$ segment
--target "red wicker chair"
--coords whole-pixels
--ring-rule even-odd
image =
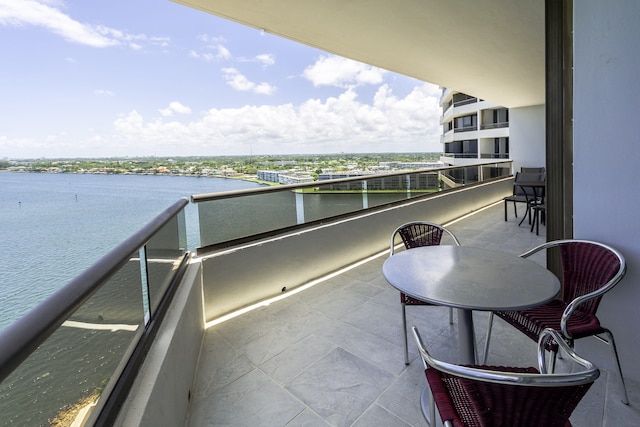
[[[394,230],[391,236],[390,249],[390,257],[395,253],[395,242],[398,235],[400,236],[404,245],[405,249],[410,249],[425,246],[440,245],[443,234],[449,235],[453,244],[460,246],[458,239],[450,231],[443,227],[433,223],[421,221],[414,221],[416,222],[405,223]],[[405,364],[409,365],[406,315],[406,305],[434,305],[429,303],[415,299],[400,292],[401,305],[402,307],[402,321],[404,336]],[[449,323],[453,324],[453,309],[449,308]]]
[[[599,375],[599,370],[590,363],[574,353],[556,330],[548,329],[542,333],[539,342],[539,367],[520,368],[496,366],[474,365],[463,366],[447,363],[433,358],[425,348],[418,331],[414,325],[413,334],[424,364],[427,381],[431,393],[427,398],[428,402],[424,402],[427,388],[423,393],[423,411],[429,425],[435,425],[435,406],[445,426],[466,427],[480,426],[503,427],[563,427],[572,426],[568,418]],[[572,361],[584,368],[577,373],[546,373],[545,350],[550,340],[564,351]]]
[[[551,328],[560,332],[572,348],[575,339],[594,336],[610,345],[613,353],[622,387],[623,403],[628,404],[628,397],[616,348],[613,334],[601,325],[596,314],[602,296],[620,281],[626,272],[625,259],[617,250],[600,243],[583,240],[558,240],[539,245],[520,256],[528,257],[542,250],[558,248],[562,269],[562,286],[561,295],[556,299],[542,306],[520,311],[500,312],[490,313],[488,328],[482,363],[486,363],[488,353],[494,314],[513,326],[536,342],[540,333],[546,328]],[[555,355],[551,361],[553,369]],[[554,351],[555,347],[548,350]],[[604,334],[605,338],[599,336]]]

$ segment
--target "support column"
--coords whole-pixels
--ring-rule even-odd
[[[545,8],[546,108],[546,201],[547,241],[573,238],[573,73],[572,0],[546,0]],[[560,271],[559,263],[548,257],[546,266],[557,275]]]

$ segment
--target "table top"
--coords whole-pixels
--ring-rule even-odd
[[[388,258],[383,265],[383,274],[388,282],[398,290],[414,298],[435,304],[457,308],[483,311],[514,310],[521,310],[541,305],[554,299],[560,291],[560,283],[557,277],[548,270],[535,262],[509,253],[482,248],[463,246],[443,245],[420,247],[400,252]]]

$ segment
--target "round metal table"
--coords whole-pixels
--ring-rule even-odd
[[[472,311],[505,311],[526,309],[544,304],[555,298],[560,290],[560,283],[557,277],[547,269],[533,261],[508,253],[482,248],[444,245],[419,247],[397,253],[386,260],[383,265],[383,275],[390,284],[400,291],[414,298],[431,303],[460,309],[459,322],[459,338],[462,363],[476,363],[475,342]]]

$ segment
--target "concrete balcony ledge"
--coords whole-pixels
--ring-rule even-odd
[[[314,280],[314,285],[298,293],[205,328],[203,300],[201,260],[196,260],[191,267],[168,315],[166,329],[160,333],[119,421],[119,425],[244,425],[261,426],[310,424],[344,426],[395,425],[424,426],[419,400],[425,381],[417,351],[410,345],[411,364],[405,367],[403,359],[399,294],[382,278],[381,267],[387,255],[383,254],[323,280]],[[510,207],[508,222],[503,221],[503,203],[498,203],[447,225],[463,244],[520,253],[544,241],[544,226],[539,236],[530,232],[526,222],[520,227]],[[573,414],[572,421],[576,426],[601,426],[618,420],[617,425],[632,425],[640,421],[640,415],[633,405],[640,394],[640,385],[628,380],[631,406],[621,404],[616,376],[605,371]],[[449,326],[447,309],[435,307],[409,307],[408,322],[418,326],[427,345],[440,357],[454,358],[457,353],[457,321]],[[496,321],[490,363],[535,366],[535,344],[507,325]],[[376,224],[376,232],[386,240],[371,251],[378,253],[396,224],[411,219],[428,218],[426,207],[418,205],[415,210],[400,218],[397,212]],[[486,327],[486,313],[476,313],[476,335],[481,349]],[[346,267],[352,260],[346,260],[339,266]],[[544,263],[542,255],[534,260]],[[441,217],[441,223],[452,222]],[[214,282],[211,276],[203,280]]]

